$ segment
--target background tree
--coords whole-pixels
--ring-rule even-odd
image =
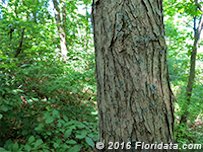
[[[161,0],[154,2],[142,0],[140,1],[112,1],[104,0],[102,1],[98,0],[93,2],[93,13],[94,37],[96,56],[97,90],[97,99],[99,114],[99,118],[100,140],[107,143],[110,141],[143,141],[148,143],[161,142],[167,143],[173,140],[173,99],[171,90],[169,84],[166,60],[166,46],[164,38],[164,33],[162,5],[162,1]]]
[[[186,103],[185,110],[181,117],[180,122],[182,123],[186,123],[188,118],[189,113],[188,106],[191,102],[191,99],[193,87],[195,80],[196,63],[197,53],[198,45],[200,38],[201,33],[203,26],[203,21],[202,8],[201,4],[199,4],[198,0],[195,0],[193,3],[195,9],[193,13],[190,14],[193,15],[193,21],[194,25],[193,30],[194,30],[193,43],[191,54],[190,63],[190,70],[189,74],[188,79],[186,90]]]
[[[67,59],[67,55],[68,51],[67,46],[66,35],[65,31],[66,25],[66,2],[63,0],[53,0],[55,15],[56,22],[58,30],[58,32],[60,39],[60,45],[61,55],[65,61]]]
[[[90,16],[86,9],[90,7],[90,1],[68,1],[65,9],[67,12],[66,16],[65,29],[66,37],[69,43],[69,60],[63,63],[59,54],[58,47],[59,42],[53,7],[53,2],[48,0],[8,0],[6,4],[0,5],[0,8],[2,17],[0,21],[0,117],[0,151],[59,151],[69,151],[73,152],[86,151],[91,151],[97,138],[95,98],[94,63],[94,58],[90,28]]]
[[[203,66],[202,62],[203,57],[202,46],[202,35],[200,35],[198,42],[194,36],[196,31],[202,15],[202,11],[198,8],[202,8],[202,3],[200,0],[196,6],[195,1],[186,0],[182,1],[168,0],[164,2],[165,13],[164,15],[166,31],[166,41],[168,45],[168,55],[170,79],[172,86],[173,91],[176,97],[175,108],[175,116],[176,120],[175,129],[175,138],[178,143],[189,143],[193,142],[196,143],[201,143],[202,139],[200,134],[203,119],[201,110],[203,106],[201,97],[203,96],[202,83],[203,77],[202,72]],[[192,93],[188,99],[187,94],[186,91],[188,86],[189,78],[194,76],[195,73],[195,78],[192,87]],[[180,124],[181,117],[187,113],[186,119],[188,123]],[[194,53],[192,53],[196,47],[197,51],[196,58],[194,61]],[[194,74],[194,62],[196,65]],[[192,76],[190,70],[190,69],[193,69]],[[187,101],[190,97],[190,102]],[[190,64],[193,63],[193,66]],[[190,87],[191,89],[191,82]],[[190,59],[193,58],[193,60]]]

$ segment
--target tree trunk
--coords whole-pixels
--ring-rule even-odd
[[[21,31],[21,36],[20,40],[19,45],[15,53],[15,56],[13,57],[19,57],[17,56],[21,53],[23,45],[24,37],[25,29],[24,27]]]
[[[66,14],[65,7],[65,2],[64,2],[60,0],[59,1],[59,3],[57,0],[53,0],[54,7],[55,11],[55,17],[58,30],[58,32],[60,39],[60,43],[61,55],[64,60],[68,59],[67,58],[67,54],[68,52],[67,45],[66,36],[65,29],[65,25],[64,25],[66,21],[66,16],[65,12]]]
[[[193,86],[195,79],[196,64],[196,60],[198,44],[200,37],[203,26],[203,15],[201,15],[198,25],[198,27],[196,27],[196,23],[197,17],[194,17],[194,37],[193,48],[191,53],[190,64],[190,70],[189,74],[188,79],[186,90],[186,101],[183,111],[184,109],[184,112],[181,117],[180,122],[181,123],[187,123],[187,118],[189,114],[188,108],[191,102],[191,98],[192,94]],[[197,1],[196,4],[197,6]]]
[[[166,45],[164,37],[164,31],[162,7],[162,1],[160,0],[155,1],[147,0],[94,0],[93,5],[93,14],[94,38],[96,57],[97,89],[97,98],[99,117],[100,140],[105,141],[106,145],[110,141],[129,142],[137,141],[149,143],[162,142],[167,143],[172,141],[173,131],[173,125],[174,121],[173,116],[173,95],[169,84],[167,63],[166,62]]]

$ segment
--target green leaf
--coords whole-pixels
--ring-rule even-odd
[[[28,144],[27,143],[24,147],[24,148],[26,151],[30,151],[31,150],[31,146]]]
[[[35,141],[35,137],[34,136],[31,136],[30,138],[29,136],[28,143],[31,143]]]
[[[42,143],[43,145],[43,141],[40,139],[39,139],[35,142],[34,146],[37,147],[41,145]]]
[[[37,131],[43,131],[44,127],[44,124],[40,123],[35,129]]]
[[[59,111],[58,111],[54,109],[52,112],[53,116],[53,117],[58,118],[60,118],[60,115]]]
[[[68,138],[71,134],[72,133],[72,129],[67,129],[69,130],[66,130],[64,134],[64,138]]]
[[[76,145],[72,147],[67,151],[70,152],[80,152],[80,151],[82,147],[81,145]]]
[[[8,110],[8,107],[6,105],[2,105],[0,108],[0,110],[1,110],[5,112],[9,111]]]
[[[18,151],[19,147],[18,143],[17,143],[13,144],[12,150],[13,149],[14,151]]]
[[[93,148],[95,144],[94,145],[94,141],[89,137],[86,137],[85,140],[87,144]]]
[[[76,144],[77,142],[76,141],[71,139],[72,140],[70,140],[65,143],[72,145]]]
[[[75,122],[75,126],[76,124],[78,128],[81,129],[85,128],[86,127],[83,123],[79,122]]]
[[[54,144],[54,148],[58,148],[59,146],[59,144],[55,142]]]
[[[53,122],[54,120],[55,119],[51,116],[47,117],[48,118],[44,121],[48,124],[49,124]]]
[[[87,135],[87,131],[85,130],[81,130],[83,131],[78,131],[78,135],[77,133],[76,138],[80,139],[84,139]]]

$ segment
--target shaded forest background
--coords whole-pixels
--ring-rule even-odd
[[[72,152],[83,151],[92,151],[94,144],[98,139],[97,122],[96,87],[95,74],[95,61],[91,20],[91,0],[52,0],[15,0],[5,1],[1,0],[0,11],[0,147],[0,151],[68,151]],[[201,36],[198,42],[196,61],[195,78],[191,99],[188,101],[186,90],[190,73],[190,59],[194,48],[195,34],[202,17],[202,12],[201,10],[202,2],[195,3],[195,1],[183,0],[178,1],[172,0],[164,0],[164,16],[166,39],[168,47],[168,62],[171,85],[176,99],[175,104],[175,141],[181,144],[188,143],[203,143],[203,102],[202,98],[203,94],[203,50]],[[181,118],[185,114],[187,122],[180,123]]]

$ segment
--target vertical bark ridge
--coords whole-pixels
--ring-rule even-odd
[[[173,117],[171,98],[172,95],[168,81],[168,77],[166,61],[166,46],[164,38],[164,32],[161,0],[154,1],[140,0],[135,1],[129,0],[124,1],[102,0],[104,1],[98,0],[93,5],[93,15],[94,31],[95,35],[94,39],[95,43],[97,79],[97,90],[100,126],[100,138],[106,142],[111,141],[142,141],[150,143],[159,142],[169,143],[172,139]]]

